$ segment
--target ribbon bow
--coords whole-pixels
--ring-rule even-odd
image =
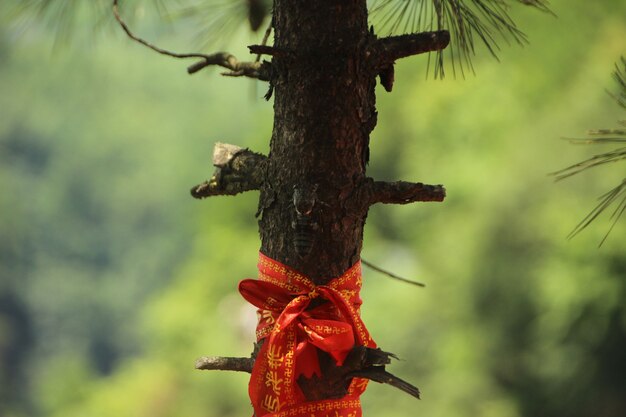
[[[342,365],[346,357],[356,344],[376,347],[359,316],[361,277],[360,261],[356,263],[340,277],[332,279],[327,285],[317,286],[305,276],[260,253],[259,268],[259,280],[246,279],[240,282],[239,291],[245,299],[258,308],[257,341],[266,339],[257,355],[250,382],[249,392],[256,417],[271,416],[325,416],[332,410],[338,416],[355,417],[361,415],[358,397],[364,391],[367,381],[359,378],[354,378],[345,399],[307,402],[297,385],[297,378],[302,375],[308,379],[314,375],[321,376],[317,352],[317,348],[329,354],[338,366]]]

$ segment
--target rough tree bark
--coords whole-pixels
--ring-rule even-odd
[[[400,58],[445,48],[450,39],[446,31],[407,35],[379,39],[368,26],[366,0],[275,0],[273,10],[274,46],[251,47],[251,51],[271,55],[269,82],[273,90],[275,116],[269,156],[265,156],[246,150],[218,145],[214,159],[217,170],[210,180],[191,189],[196,198],[260,189],[259,224],[262,253],[301,272],[320,285],[342,274],[360,258],[364,226],[369,207],[376,203],[404,204],[419,201],[442,201],[446,195],[443,187],[406,182],[385,183],[366,177],[366,170],[369,154],[369,137],[376,124],[375,86],[378,75],[387,92],[393,87],[393,63]],[[344,396],[346,375],[373,363],[361,349],[340,370],[320,352],[322,379],[298,380],[308,400]],[[242,359],[242,366],[233,365],[232,370],[248,370],[250,359]],[[205,367],[201,369],[232,369]]]

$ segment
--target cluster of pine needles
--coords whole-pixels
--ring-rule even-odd
[[[561,180],[595,167],[626,160],[626,119],[618,122],[621,127],[613,129],[600,129],[588,131],[589,138],[579,139],[568,139],[575,144],[590,144],[595,145],[618,144],[618,147],[610,151],[601,153],[554,173],[557,180]],[[568,237],[573,237],[583,230],[601,214],[610,207],[616,205],[610,218],[612,222],[610,227],[600,243],[602,245],[619,219],[626,210],[626,176],[618,185],[599,197],[599,203],[572,231]],[[626,110],[626,58],[621,56],[621,63],[616,65],[614,76],[620,90],[615,94],[609,93],[622,108]]]
[[[512,2],[534,7],[545,12],[551,13],[545,0],[375,0],[371,0],[369,7],[371,21],[376,32],[383,35],[411,33],[440,30],[449,30],[451,38],[450,46],[445,50],[436,52],[434,67],[435,78],[441,78],[445,75],[444,66],[444,57],[448,57],[452,65],[453,76],[464,76],[466,71],[474,72],[471,60],[476,53],[477,43],[482,43],[493,57],[497,59],[498,45],[498,35],[507,42],[512,41],[521,44],[528,43],[525,35],[516,25],[508,13]],[[431,63],[429,58],[429,68]]]

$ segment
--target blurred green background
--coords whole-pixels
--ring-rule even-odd
[[[246,375],[193,370],[194,359],[202,355],[248,356],[252,347],[255,315],[235,291],[238,280],[254,276],[259,244],[255,218],[257,193],[194,202],[187,190],[210,175],[213,142],[224,141],[267,153],[272,124],[272,105],[261,99],[266,87],[248,80],[220,77],[215,70],[188,77],[185,63],[153,54],[110,28],[93,32],[77,28],[70,43],[55,46],[53,29],[37,20],[25,29],[2,11],[0,27],[0,417],[64,416],[205,417],[250,415]],[[569,242],[565,236],[596,205],[596,199],[623,178],[622,166],[605,167],[556,184],[547,174],[591,156],[598,148],[570,145],[560,137],[583,137],[587,128],[612,127],[625,115],[604,90],[615,90],[610,71],[626,49],[626,2],[606,0],[593,2],[554,0],[551,5],[558,18],[517,7],[512,13],[531,41],[527,47],[502,44],[500,64],[481,52],[474,62],[477,73],[464,79],[426,80],[426,57],[413,57],[397,64],[395,89],[390,95],[377,86],[379,122],[372,138],[370,176],[388,180],[401,179],[445,184],[449,195],[444,203],[373,207],[367,222],[363,258],[401,275],[427,282],[426,289],[413,288],[365,269],[363,317],[379,346],[402,357],[390,370],[420,387],[424,398],[419,402],[394,389],[372,383],[363,398],[365,416],[612,417],[626,416],[626,222],[622,219],[601,249],[596,248],[611,224],[606,214]],[[186,27],[148,18],[135,17],[137,31],[174,50],[194,50]],[[245,45],[259,41],[242,30],[228,49],[245,58]],[[86,15],[79,24],[94,26]]]

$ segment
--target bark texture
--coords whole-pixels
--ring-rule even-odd
[[[351,195],[364,179],[369,150],[369,135],[376,123],[375,96],[376,69],[367,65],[366,50],[372,40],[368,31],[366,2],[362,0],[276,0],[274,6],[275,47],[290,52],[273,58],[274,74],[273,78],[275,119],[265,182],[261,188],[260,208],[263,212],[260,220],[261,250],[267,255],[302,272],[319,284],[340,275],[359,259],[367,210],[350,204]],[[296,229],[293,224],[297,216],[293,200],[295,189],[316,189],[313,207],[306,221],[313,223],[310,253],[302,257],[295,248]]]

